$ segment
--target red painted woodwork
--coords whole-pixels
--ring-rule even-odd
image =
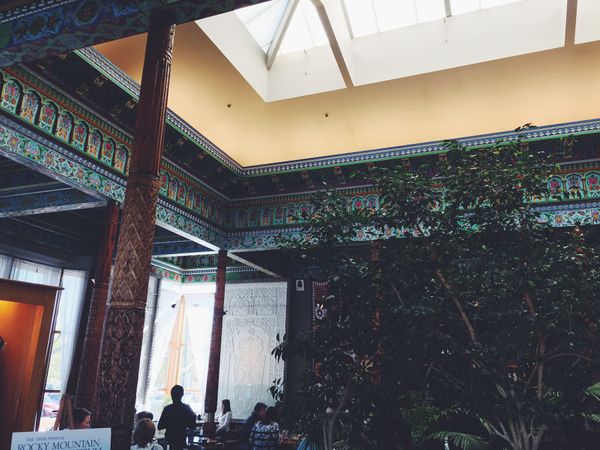
[[[224,250],[220,250],[218,256],[216,280],[216,287],[210,348],[205,401],[206,425],[205,423],[204,432],[210,436],[214,434],[215,429],[214,420],[214,415],[217,409],[221,347],[224,305],[227,257],[227,252]]]
[[[135,408],[135,400],[151,259],[159,185],[159,173],[162,151],[175,26],[173,17],[163,10],[153,10],[150,19],[133,146],[133,151],[124,204],[122,224],[120,229],[111,295],[105,316],[96,384],[96,400],[92,419],[95,425],[112,428],[112,450],[129,450],[131,430]]]
[[[76,400],[75,405],[94,410],[95,390],[95,384],[97,372],[103,326],[108,296],[113,253],[116,242],[119,213],[119,207],[115,202],[111,202],[106,206],[105,216],[96,263],[95,274],[95,283],[90,306],[77,387]]]

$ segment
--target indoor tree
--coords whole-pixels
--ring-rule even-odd
[[[317,424],[323,426],[326,449],[339,437],[351,448],[409,448],[419,434],[419,448],[425,448],[427,437],[464,436],[463,446],[482,447],[487,442],[517,450],[536,450],[566,423],[579,425],[585,412],[584,389],[592,384],[594,371],[598,370],[600,303],[594,299],[599,287],[600,262],[591,226],[556,228],[542,219],[533,200],[551,201],[553,195],[569,193],[549,192],[545,184],[558,156],[548,151],[534,151],[520,141],[499,143],[486,149],[467,149],[455,142],[447,143],[444,156],[396,168],[374,170],[370,177],[380,194],[380,204],[373,208],[353,208],[336,191],[325,191],[314,198],[314,211],[306,227],[307,239],[287,243],[291,253],[301,256],[306,263],[318,265],[329,289],[320,306],[324,316],[302,342],[285,340],[273,351],[279,358],[302,352],[312,363],[303,395],[301,424],[305,430]],[[432,412],[425,425],[412,422],[414,408]]]

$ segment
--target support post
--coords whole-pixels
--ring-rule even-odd
[[[221,249],[218,254],[218,259],[216,279],[216,287],[210,348],[206,391],[205,398],[205,407],[206,421],[204,427],[204,433],[209,436],[213,436],[216,430],[215,423],[215,414],[217,409],[221,347],[222,330],[224,311],[224,304],[227,258],[227,252]]]
[[[173,18],[166,10],[155,10],[151,13],[137,114],[130,173],[128,178],[110,300],[106,311],[96,385],[96,395],[97,399],[92,418],[95,427],[112,427],[112,450],[127,450],[130,446],[130,436],[133,419],[146,304],[155,225],[155,215],[159,189],[159,171],[161,162],[175,26]]]
[[[94,278],[95,283],[93,288],[91,301],[87,318],[87,324],[82,353],[76,391],[76,404],[83,407],[93,410],[95,395],[95,386],[103,325],[108,297],[113,253],[116,241],[119,215],[119,208],[116,202],[111,202],[106,206],[105,216],[96,263]]]

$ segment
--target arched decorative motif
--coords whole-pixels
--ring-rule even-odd
[[[112,166],[116,145],[115,141],[111,138],[107,138],[104,142],[101,153],[101,161],[105,163],[110,166]]]
[[[558,200],[563,198],[564,187],[562,178],[558,176],[553,176],[548,180],[547,185],[549,193],[550,200]]]
[[[298,222],[298,212],[295,204],[289,204],[286,206],[285,215],[285,223],[288,224],[294,224]]]
[[[211,214],[211,205],[210,201],[208,197],[205,197],[203,200],[202,211],[202,216],[206,218],[209,218]]]
[[[272,212],[271,208],[267,206],[261,209],[260,218],[260,225],[263,226],[267,226],[271,225],[272,221]]]
[[[115,154],[114,163],[113,167],[120,172],[125,173],[125,168],[127,167],[129,158],[128,157],[128,151],[126,147],[120,144],[117,149]]]
[[[18,109],[23,90],[21,84],[15,80],[11,78],[6,80],[3,86],[2,93],[2,98],[0,104],[2,108],[10,112],[16,114]]]
[[[201,192],[197,192],[194,201],[194,209],[196,213],[202,215],[203,211],[203,196]]]
[[[81,151],[85,151],[89,129],[87,124],[83,121],[76,121],[73,131],[72,145]]]
[[[583,189],[584,191],[584,185],[582,176],[578,174],[571,174],[566,177],[566,183],[567,191],[569,199],[576,199],[583,198],[584,194]]]
[[[27,90],[23,96],[22,103],[21,101],[20,115],[23,119],[31,123],[36,123],[38,114],[40,107],[40,97],[37,93],[32,90]]]
[[[159,194],[165,196],[167,196],[168,190],[169,176],[166,172],[162,171],[160,173],[160,189]]]
[[[352,210],[359,210],[364,209],[365,205],[365,202],[363,198],[363,197],[358,196],[360,197],[356,197],[352,198],[352,200],[351,204]]]
[[[284,207],[280,205],[275,208],[274,213],[274,217],[273,224],[276,225],[281,225],[285,223],[285,211]]]
[[[168,193],[168,197],[171,199],[176,200],[179,186],[178,180],[173,176],[171,176],[169,182]]]
[[[189,188],[187,192],[187,193],[185,201],[185,206],[190,209],[193,209],[194,205],[194,202],[195,192],[193,189]]]
[[[600,197],[600,173],[596,172],[591,172],[586,175],[586,186],[587,196],[593,198]]]
[[[235,226],[239,228],[242,228],[247,226],[247,211],[244,209],[239,209],[236,214],[235,222]]]
[[[177,193],[176,201],[181,204],[185,206],[185,202],[187,190],[187,186],[186,184],[182,182],[179,186]]]
[[[366,204],[367,208],[376,210],[379,209],[379,197],[376,195],[369,195],[366,199]]]
[[[311,209],[309,204],[305,202],[304,202],[299,205],[298,211],[299,219],[300,222],[305,222],[310,220],[312,214],[311,213]]]
[[[70,112],[65,111],[61,111],[58,116],[56,130],[55,135],[60,139],[66,142],[70,142],[74,121],[73,117]]]
[[[255,227],[259,225],[259,214],[257,209],[252,207],[249,211],[248,218],[248,226],[253,227]]]
[[[49,101],[45,101],[41,107],[40,116],[39,120],[38,125],[42,130],[48,133],[53,134],[57,116],[57,106],[53,102]]]
[[[99,131],[94,129],[89,135],[86,151],[89,155],[95,158],[99,158],[100,153],[102,146],[102,142],[103,140],[102,135]]]

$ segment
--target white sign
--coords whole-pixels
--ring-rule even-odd
[[[11,450],[110,450],[111,438],[111,428],[99,428],[97,429],[69,430],[42,432],[15,432],[12,436]]]

